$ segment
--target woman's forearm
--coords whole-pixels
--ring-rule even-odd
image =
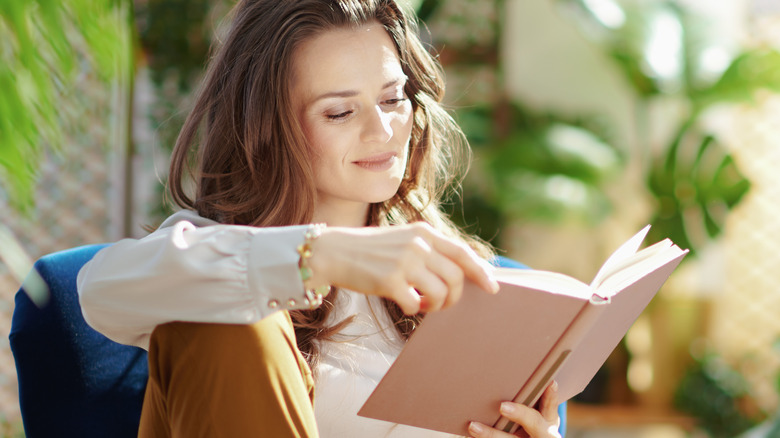
[[[305,226],[270,228],[219,225],[190,214],[184,221],[167,220],[163,227],[143,239],[124,239],[100,251],[79,273],[78,287],[82,311],[87,322],[97,330],[115,341],[147,348],[149,335],[156,325],[172,321],[186,321],[232,323],[252,323],[280,309],[307,307],[303,302],[303,287],[298,270],[296,246],[303,240]],[[210,226],[196,227],[192,222]]]

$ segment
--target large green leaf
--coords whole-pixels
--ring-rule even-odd
[[[727,213],[739,202],[749,189],[750,183],[741,173],[730,155],[714,136],[699,134],[690,121],[679,128],[679,133],[665,155],[653,160],[646,185],[658,203],[652,218],[651,234],[656,241],[668,237],[682,247],[691,249],[692,254],[721,232]]]
[[[481,209],[493,215],[500,213],[505,218],[486,222],[498,224],[517,219],[550,223],[577,217],[585,221],[596,222],[604,217],[611,207],[603,187],[622,165],[622,158],[614,147],[580,124],[555,117],[535,115],[516,107],[504,107],[500,105],[495,108],[474,108],[459,112],[459,121],[475,150],[475,166],[467,182],[471,182],[468,193],[478,193],[477,197],[463,199],[467,205],[464,215],[471,215],[475,221],[488,215],[473,211]],[[496,120],[501,120],[510,128],[507,132],[496,125]]]
[[[668,1],[606,0],[558,0],[562,4],[579,12],[572,17],[584,33],[613,57],[640,96],[639,108],[647,108],[658,94],[673,94],[691,109],[689,114],[671,122],[679,125],[678,131],[659,152],[652,155],[648,144],[649,172],[646,177],[648,191],[655,197],[656,205],[651,233],[658,238],[669,237],[694,252],[721,232],[727,212],[736,205],[749,188],[749,182],[739,171],[733,159],[713,134],[699,130],[699,118],[708,107],[721,103],[749,102],[760,88],[780,92],[780,54],[773,50],[745,51],[712,25],[708,17]],[[649,126],[648,111],[637,111],[637,126]]]
[[[697,108],[701,110],[713,104],[722,103],[735,103],[752,102],[756,92],[763,89],[774,92],[780,92],[780,52],[773,49],[765,48],[746,51],[738,56],[715,84],[694,94],[693,98]]]

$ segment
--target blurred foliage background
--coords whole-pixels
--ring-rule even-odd
[[[63,147],[63,129],[78,129],[80,121],[68,112],[72,107],[63,103],[78,97],[71,94],[73,84],[79,75],[92,74],[105,84],[130,75],[134,70],[131,41],[128,29],[132,29],[132,2],[79,0],[64,2],[48,0],[30,0],[26,1],[5,1],[0,4],[0,80],[0,170],[0,177],[6,194],[15,208],[25,211],[33,207],[36,176],[44,147],[56,151]]]
[[[517,227],[535,230],[577,225],[584,233],[609,223],[620,209],[635,209],[632,226],[652,223],[651,240],[667,237],[696,254],[719,238],[728,216],[750,189],[750,182],[708,117],[714,110],[753,102],[759,92],[780,92],[780,54],[773,47],[748,45],[725,36],[701,11],[672,0],[539,0],[532,3],[548,5],[619,73],[631,96],[628,131],[607,115],[584,111],[564,111],[515,97],[506,88],[517,74],[505,55],[513,50],[507,36],[515,30],[507,12],[519,3],[508,0],[408,0],[422,22],[423,37],[444,63],[449,85],[447,101],[474,149],[474,161],[460,194],[447,203],[456,222],[513,255]],[[208,55],[209,47],[232,3],[228,0],[32,0],[0,2],[0,193],[14,209],[29,215],[35,208],[35,183],[43,155],[79,146],[64,142],[64,132],[78,132],[85,122],[73,108],[89,104],[73,93],[73,83],[87,76],[98,86],[112,89],[122,141],[112,147],[129,164],[141,151],[155,146],[164,157],[172,147]],[[691,365],[675,397],[676,408],[700,419],[703,428],[714,436],[734,436],[770,416],[744,407],[744,392],[716,356],[704,355],[691,359]],[[11,231],[0,223],[0,256],[21,279],[29,266]],[[164,201],[162,173],[152,201],[142,207],[147,223],[158,223],[170,210]],[[125,167],[124,234],[131,235],[133,178],[143,178],[129,165]],[[625,375],[630,350],[624,349],[611,375]],[[588,88],[591,77],[572,69],[568,79]],[[715,398],[725,401],[715,412],[732,412],[728,425],[711,409]],[[592,388],[592,401],[604,403],[608,389]],[[624,198],[628,185],[635,185],[633,198]],[[533,248],[520,255],[531,259]]]
[[[58,103],[73,97],[66,94],[80,63],[88,62],[101,80],[113,80],[121,75],[130,87],[136,61],[148,69],[156,97],[149,114],[165,148],[172,144],[183,119],[186,99],[201,74],[213,33],[215,16],[224,13],[229,5],[212,0],[74,1],[63,3],[37,0],[28,2],[4,2],[1,11],[6,35],[0,67],[0,86],[3,91],[0,137],[2,179],[12,205],[22,210],[32,208],[36,168],[43,148],[60,149],[63,129],[79,123],[68,119]],[[673,2],[557,0],[573,22],[611,57],[637,93],[636,137],[645,143],[649,126],[647,106],[659,95],[673,95],[682,99],[687,108],[675,122],[678,126],[663,151],[645,156],[646,186],[657,202],[652,219],[654,234],[670,238],[693,251],[702,245],[694,236],[716,237],[721,228],[725,212],[739,201],[749,185],[716,137],[696,124],[700,116],[712,105],[751,100],[756,90],[780,88],[780,54],[770,48],[733,53],[705,21]],[[609,138],[609,127],[584,118],[572,119],[552,113],[535,114],[497,92],[491,98],[457,110],[457,115],[479,157],[475,183],[468,187],[463,224],[480,223],[478,233],[499,243],[501,224],[508,220],[555,221],[575,215],[594,223],[608,214],[610,205],[603,188],[626,161],[626,150]],[[485,25],[491,30],[487,37],[450,41],[438,48],[447,67],[484,65],[505,76],[498,52],[501,23],[496,17]],[[423,22],[435,18],[444,1],[429,0],[412,2]],[[503,2],[495,0],[490,8],[497,11]]]

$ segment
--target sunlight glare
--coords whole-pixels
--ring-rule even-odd
[[[584,5],[589,9],[599,22],[603,24],[606,27],[612,29],[617,29],[623,26],[626,20],[626,15],[619,5],[613,0],[583,0]]]

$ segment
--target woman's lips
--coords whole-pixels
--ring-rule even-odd
[[[353,161],[354,164],[364,169],[378,172],[390,169],[395,163],[397,159],[397,155],[394,151],[385,153],[379,154]]]

